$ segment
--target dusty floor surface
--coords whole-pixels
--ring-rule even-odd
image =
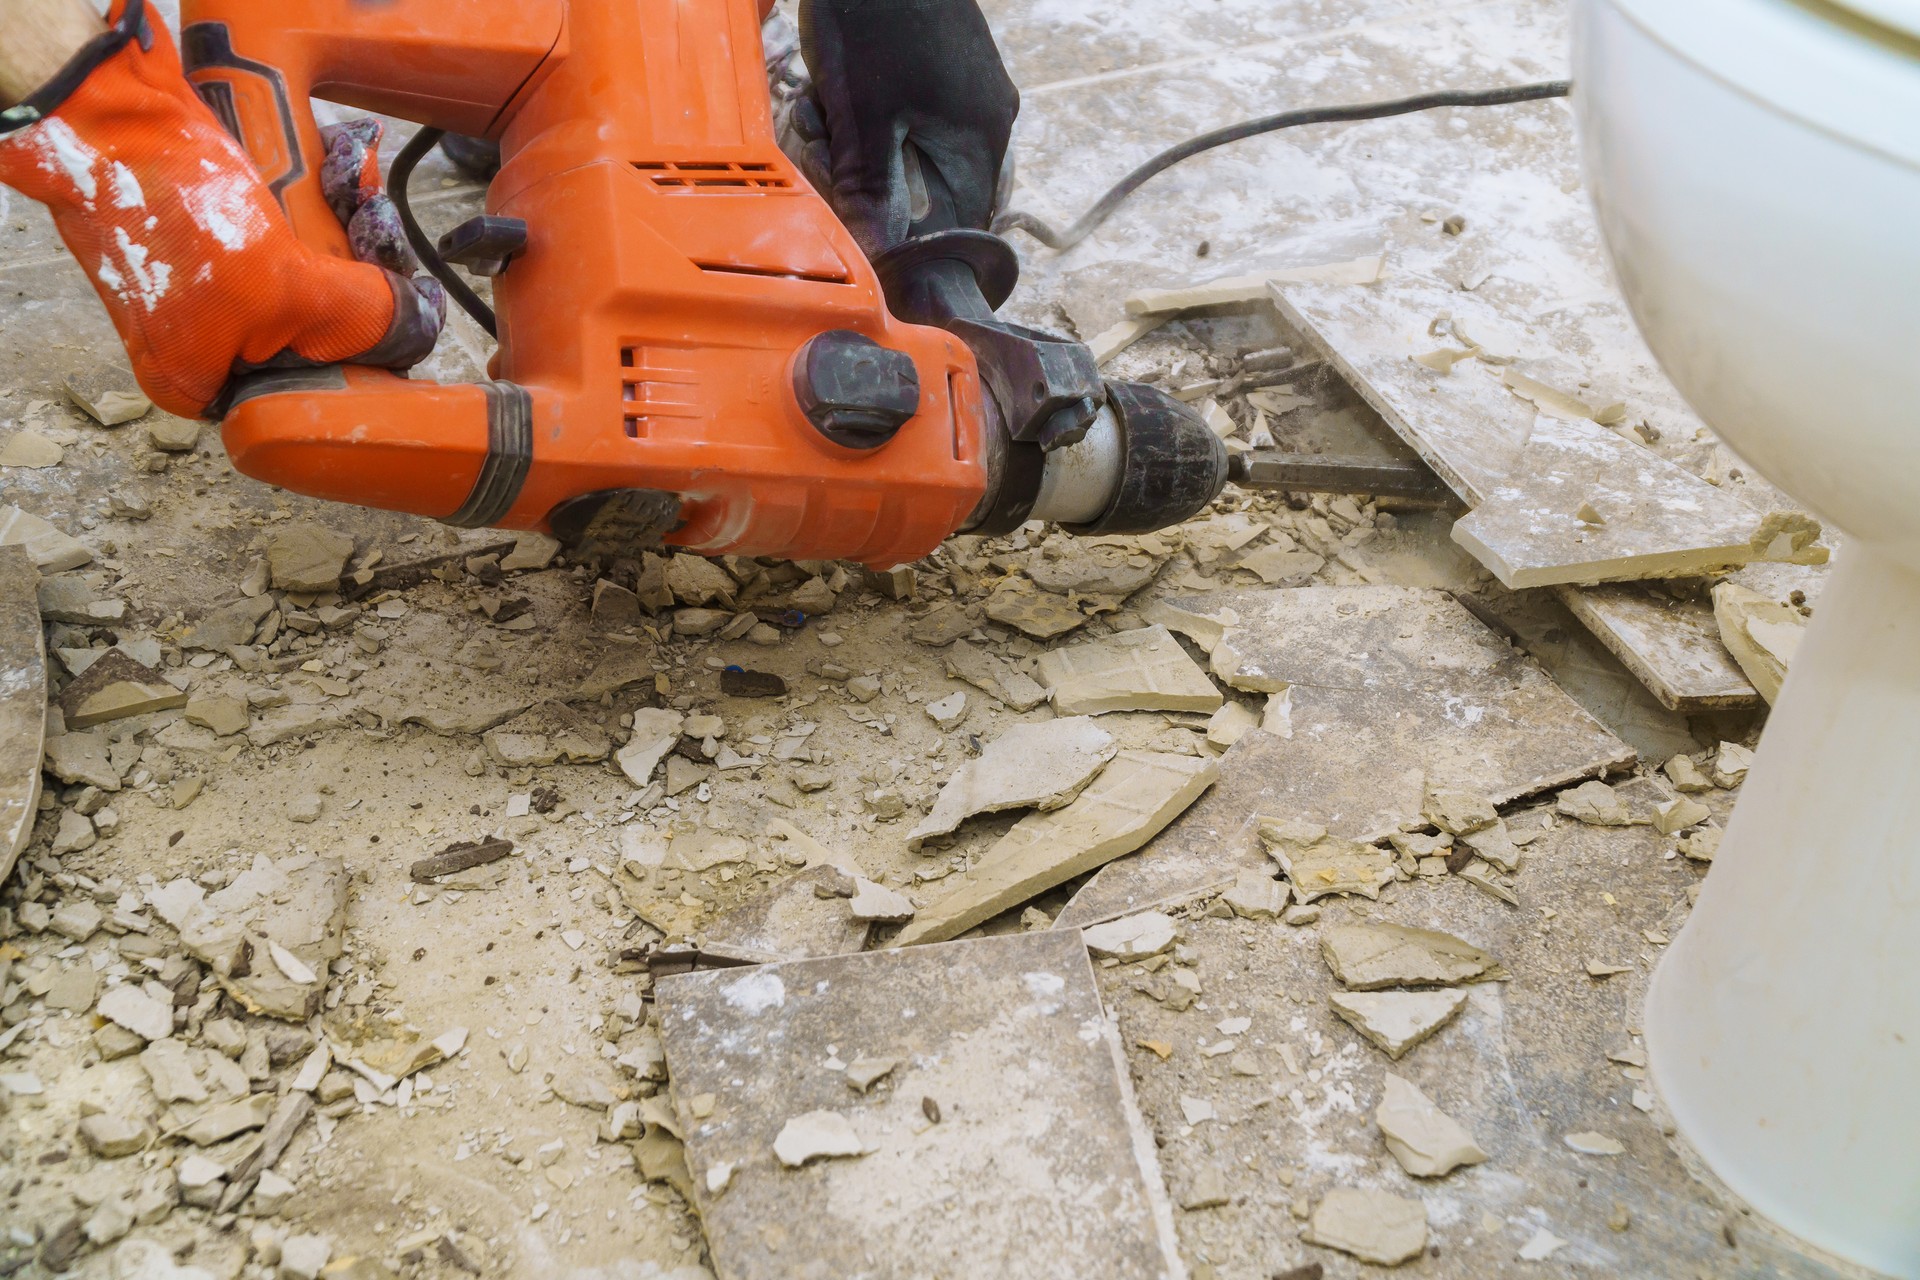
[[[1063,549],[1043,532],[984,544],[963,538],[921,566],[917,599],[888,599],[855,568],[735,565],[737,608],[784,610],[817,570],[842,589],[801,628],[756,634],[771,644],[675,636],[665,616],[612,627],[590,612],[594,574],[564,562],[503,577],[452,554],[442,575],[354,599],[287,600],[272,641],[234,657],[181,649],[184,628],[242,596],[241,583],[276,530],[322,524],[353,539],[348,573],[451,554],[486,550],[500,536],[323,504],[266,488],[231,472],[211,428],[189,453],[159,453],[148,442],[160,415],[110,430],[90,424],[63,399],[62,376],[118,360],[110,329],[37,207],[0,192],[0,429],[31,428],[64,447],[58,466],[0,471],[0,495],[80,537],[96,555],[80,576],[129,618],[114,627],[51,627],[51,644],[81,650],[149,637],[194,695],[228,693],[253,704],[248,729],[229,737],[186,723],[177,710],[114,722],[126,786],[107,798],[119,827],[56,857],[51,842],[82,787],[51,784],[34,841],[0,900],[0,1275],[42,1276],[49,1241],[76,1276],[173,1275],[129,1260],[155,1241],[187,1267],[229,1278],[272,1275],[287,1237],[325,1236],[336,1259],[361,1255],[403,1275],[606,1279],[708,1274],[700,1224],[669,1181],[648,1181],[620,1102],[660,1091],[649,1031],[631,1016],[649,981],[635,958],[662,933],[697,924],[792,872],[806,853],[768,834],[785,821],[924,905],[1014,820],[972,822],[955,844],[908,852],[905,832],[982,741],[1018,720],[1041,721],[945,675],[942,652],[907,635],[935,610],[962,605],[982,644],[1028,670],[1046,646],[992,623],[979,610],[999,583]],[[1689,1176],[1656,1117],[1635,1105],[1638,998],[1704,867],[1647,827],[1599,828],[1562,819],[1532,845],[1516,885],[1517,908],[1454,877],[1415,878],[1376,903],[1330,898],[1318,925],[1222,917],[1206,900],[1180,912],[1183,942],[1166,960],[1100,969],[1104,995],[1157,1145],[1186,1266],[1227,1280],[1255,1280],[1316,1260],[1328,1276],[1373,1269],[1299,1240],[1302,1213],[1336,1185],[1384,1188],[1426,1202],[1431,1245],[1402,1271],[1427,1278],[1538,1275],[1737,1277],[1843,1274],[1800,1255]],[[1021,203],[1064,221],[1132,162],[1187,133],[1279,105],[1372,97],[1406,59],[1433,85],[1531,79],[1557,72],[1561,6],[1536,0],[1000,0],[987,6],[1024,92]],[[308,1027],[248,1016],[197,967],[176,990],[193,1043],[235,1028],[248,1087],[277,1093],[301,1066],[316,1034],[348,1046],[466,1029],[464,1049],[398,1088],[380,1088],[335,1069],[276,1169],[295,1188],[273,1214],[176,1204],[176,1166],[193,1152],[226,1163],[249,1146],[166,1141],[101,1159],[76,1134],[99,1111],[168,1127],[138,1056],[108,1057],[87,1008],[50,1008],[92,969],[101,988],[177,952],[146,896],[182,876],[213,890],[247,869],[259,855],[340,857],[352,875],[344,952]],[[1368,163],[1368,138],[1445,127],[1425,119],[1263,141],[1169,174],[1064,263],[1021,241],[1032,262],[1015,310],[1038,323],[1092,325],[1130,289],[1194,273],[1201,243],[1222,271],[1255,260],[1277,231],[1333,235],[1382,214],[1361,206],[1343,172]],[[1588,709],[1641,753],[1645,770],[1758,728],[1738,718],[1689,724],[1663,711],[1547,595],[1512,597],[1493,586],[1446,538],[1446,520],[1229,493],[1220,510],[1244,509],[1263,530],[1304,530],[1316,517],[1357,548],[1379,580],[1466,594],[1499,621]],[[1316,933],[1358,916],[1452,930],[1499,955],[1512,980],[1474,986],[1464,1015],[1395,1066],[1330,1013]],[[617,746],[637,708],[662,705],[724,721],[716,766],[672,797],[600,760],[580,764],[509,765],[483,744],[478,728],[544,699],[567,704]],[[1491,1158],[1442,1180],[1415,1183],[1393,1162],[1370,1118],[1391,1064],[1472,1131]],[[1179,386],[1285,341],[1269,312],[1173,324],[1123,355],[1121,374]],[[1213,524],[1175,531],[1125,548],[1157,576],[1069,639],[1136,626],[1152,600],[1258,582],[1225,566]],[[413,860],[498,833],[515,842],[512,857],[457,890],[410,881]],[[1121,712],[1100,722],[1125,746],[1204,752],[1194,717]],[[435,157],[414,181],[436,233],[479,209],[480,192]],[[634,854],[661,835],[708,845],[739,839],[709,871],[649,870]],[[30,907],[95,902],[112,918],[83,941],[21,924]],[[1337,387],[1311,389],[1298,432],[1366,431]],[[429,373],[471,377],[486,346],[471,326],[456,324]],[[728,664],[781,674],[784,699],[734,700],[718,690]],[[943,729],[924,704],[964,691],[964,719]],[[607,659],[633,659],[619,687],[581,686]],[[1597,1131],[1623,1153],[1580,1154],[1563,1139]],[[1539,827],[1552,797],[1516,806],[1511,825]],[[1544,1261],[1520,1260],[1542,1230],[1564,1240]],[[1330,559],[1316,581],[1365,579]],[[1192,1122],[1182,1099],[1209,1102],[1217,1117]],[[1200,996],[1168,984],[1167,968],[1185,971]]]

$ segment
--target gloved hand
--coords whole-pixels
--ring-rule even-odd
[[[237,141],[221,126],[185,80],[176,48],[158,17],[147,18],[143,0],[115,0],[107,31],[81,51],[58,78],[0,119],[0,181],[49,206],[62,239],[90,277],[131,358],[134,374],[156,405],[181,416],[203,416],[235,375],[261,368],[352,362],[403,368],[425,358],[437,338],[445,313],[406,280],[380,266],[326,257],[302,244]]]
[[[801,0],[801,43],[814,86],[814,101],[798,103],[792,125],[805,141],[804,167],[870,258],[905,240],[914,223],[931,211],[941,230],[951,226],[986,229],[1020,100],[975,0]],[[909,185],[906,143],[937,176],[935,207],[915,209]],[[952,207],[941,207],[941,186]]]

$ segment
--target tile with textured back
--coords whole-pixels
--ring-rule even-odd
[[[1152,1139],[1136,1111],[1085,949],[1076,934],[1044,931],[924,947],[671,976],[659,985],[661,1032],[698,1209],[719,1280],[957,1280],[987,1273],[1008,1280],[1097,1275],[1104,1280],[1171,1280],[1182,1275]],[[864,1153],[787,1168],[774,1151],[788,1120],[820,1111],[843,1117]],[[897,1065],[862,1091],[842,1065],[863,1058],[891,1058]]]

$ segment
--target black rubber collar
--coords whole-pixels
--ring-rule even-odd
[[[131,41],[137,39],[143,49],[152,49],[153,34],[146,15],[145,0],[128,0],[120,19],[81,48],[52,79],[20,103],[0,111],[0,136],[25,128],[55,113],[97,67],[115,55]]]

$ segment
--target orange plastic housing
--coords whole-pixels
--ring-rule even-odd
[[[486,519],[509,528],[541,528],[564,499],[605,489],[655,489],[681,495],[683,523],[667,540],[697,551],[900,563],[925,555],[965,522],[986,489],[983,405],[972,355],[956,337],[891,318],[875,275],[849,234],[775,144],[760,38],[761,0],[358,0],[186,0],[184,37],[195,83],[240,135],[308,244],[345,255],[346,239],[319,191],[320,142],[308,95],[500,140],[505,164],[489,191],[488,212],[526,221],[528,246],[494,282],[501,343],[490,388],[443,386],[361,369],[256,395],[233,408],[223,430],[238,469],[294,491],[443,518],[474,509],[471,499],[501,446],[503,389],[531,407],[531,462],[512,502]],[[801,413],[792,388],[795,354],[812,336],[839,328],[912,356],[922,389],[919,411],[886,446],[862,453],[828,442]]]

